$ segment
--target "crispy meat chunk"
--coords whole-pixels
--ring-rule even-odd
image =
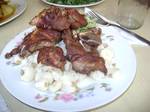
[[[24,58],[25,57],[27,57],[36,51],[42,48],[46,47],[50,47],[55,45],[55,44],[47,40],[42,40],[35,43],[31,44],[30,44],[22,48],[21,53],[20,51],[19,55]]]
[[[104,59],[102,57],[90,55],[88,54],[81,56],[77,58],[75,59],[77,60],[72,61],[72,65],[74,70],[81,73],[86,74],[88,74],[92,72],[92,71],[99,70],[104,73],[106,74],[107,72],[107,68],[106,68]]]
[[[38,29],[35,30],[30,34],[25,37],[22,44],[27,46],[38,42],[44,40],[45,40],[49,41],[53,43],[58,43],[61,39],[61,33],[57,31],[53,30],[45,29],[36,28]]]
[[[59,30],[57,31],[62,31],[70,28],[70,27],[74,29],[76,29],[82,26],[85,26],[87,23],[86,18],[85,20],[84,15],[82,15],[75,9],[69,8],[63,9],[53,6],[49,7],[51,8],[45,9],[31,20],[30,24],[33,25],[35,25],[40,28],[50,29]]]
[[[106,74],[107,72],[107,70],[105,66],[105,62],[103,58],[99,56],[97,52],[89,52],[85,51],[85,50],[79,42],[80,41],[75,40],[72,36],[71,30],[67,30],[63,32],[62,37],[66,46],[67,52],[67,56],[70,61],[71,61],[73,69],[77,72],[85,74],[88,74],[92,72],[92,71],[99,70]]]
[[[60,32],[54,31],[56,30],[42,29],[36,29],[29,37],[24,39],[23,46],[22,51],[21,49],[20,56],[22,57],[26,57],[33,53],[34,52],[44,47],[48,47],[53,46],[61,40],[61,36]]]
[[[63,70],[64,70],[64,66],[66,62],[65,58],[63,54],[63,50],[59,47],[45,47],[41,49],[40,49],[37,60],[39,64],[40,63],[48,66],[51,66],[62,69]]]
[[[77,29],[83,26],[87,25],[87,22],[84,16],[85,15],[80,14],[76,9],[70,8],[66,8],[67,14],[68,12],[68,17],[71,24],[71,28],[73,29]]]
[[[102,43],[101,36],[101,29],[99,28],[90,28],[92,29],[88,29],[87,31],[79,33],[78,35],[82,45],[85,49],[85,50],[89,52],[94,51],[96,50],[98,46]]]
[[[76,40],[72,38],[72,33],[70,29],[69,30],[65,30],[62,35],[62,37],[66,46],[67,52],[67,56],[68,60],[75,60],[73,58],[77,57],[81,55],[84,55],[86,53],[82,46],[79,42],[79,41]]]
[[[70,23],[68,21],[68,17],[65,12],[66,11],[62,11],[60,8],[53,6],[49,7],[51,8],[45,9],[31,20],[30,24],[33,25],[35,25],[40,28],[51,29],[52,29],[56,30],[61,31],[65,29],[68,29],[70,27]]]
[[[23,40],[23,42],[19,45],[17,46],[19,47],[14,48],[11,52],[6,54],[5,57],[8,58],[12,57],[14,55],[18,54],[22,57],[26,57],[33,53],[34,52],[44,47],[48,47],[53,46],[61,40],[61,33],[57,31],[53,30],[45,29],[37,29],[27,35]]]
[[[21,50],[20,46],[17,47],[11,50],[11,52],[5,54],[5,58],[8,59],[12,57],[12,56],[17,54],[21,52]]]

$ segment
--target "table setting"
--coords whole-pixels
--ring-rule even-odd
[[[78,2],[74,0],[31,0],[33,1],[27,0],[10,0],[10,2],[2,3],[2,15],[5,15],[5,5],[15,8],[14,12],[4,20],[0,21],[0,52],[1,50],[0,59],[0,112],[17,112],[21,110],[23,112],[44,112],[42,111],[69,112],[85,111],[92,112],[103,112],[107,111],[112,112],[116,111],[125,112],[146,112],[150,111],[149,105],[150,91],[149,85],[150,75],[149,65],[150,53],[150,34],[149,30],[150,22],[150,12],[148,0],[136,0],[132,1],[128,0],[87,0]]]

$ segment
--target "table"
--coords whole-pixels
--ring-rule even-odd
[[[136,77],[131,87],[123,95],[113,102],[107,105],[89,111],[92,112],[150,112],[150,89],[149,85],[150,79],[150,62],[149,64],[150,56],[150,47],[138,46],[133,45],[135,46],[132,46],[135,52],[137,60],[137,68]],[[29,24],[28,24],[32,17],[44,8],[48,7],[49,6],[45,4],[39,0],[27,0],[28,5],[26,10],[21,16],[9,23],[1,27],[0,28],[0,51],[1,51],[7,42],[20,32],[29,27],[30,27]],[[22,103],[9,94],[0,82],[0,94],[2,94],[12,112],[41,112],[41,111],[30,107]],[[105,0],[104,2],[96,6],[90,7],[93,9],[99,12],[104,16],[108,18],[108,19],[115,20],[117,7],[117,0]],[[149,9],[148,15],[143,26],[139,29],[133,31],[140,35],[150,40],[150,33],[149,29],[150,23],[150,11]]]

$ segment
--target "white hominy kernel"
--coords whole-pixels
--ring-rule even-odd
[[[94,82],[94,80],[90,78],[86,78],[82,80],[81,80],[77,83],[77,87],[81,89],[83,89],[93,84]]]
[[[39,80],[41,81],[37,81],[35,84],[35,87],[40,90],[43,91],[44,91],[48,90],[49,86],[49,81],[47,80]]]
[[[108,62],[110,64],[111,63],[113,58],[114,58],[114,54],[112,50],[113,49],[109,47],[107,48],[102,50],[100,54],[105,60],[107,64]]]
[[[59,91],[62,87],[62,82],[60,81],[54,81],[56,82],[52,82],[54,83],[50,85],[49,88],[49,89],[51,92],[55,92]]]
[[[33,67],[29,66],[24,66],[26,67],[23,67],[21,71],[22,71],[21,78],[21,80],[30,82],[30,81],[34,80],[35,74],[35,69],[34,71]]]

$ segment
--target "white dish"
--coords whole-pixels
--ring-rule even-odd
[[[21,81],[20,76],[20,72],[19,68],[9,65],[8,66],[8,61],[9,60],[5,59],[4,55],[12,49],[19,42],[24,38],[24,35],[32,31],[34,29],[32,28],[26,29],[26,30],[22,32],[9,42],[3,50],[0,56],[0,77],[3,84],[8,91],[16,98],[22,102],[28,105],[38,109],[49,111],[59,111],[63,112],[72,111],[83,111],[101,106],[111,102],[117,98],[125,92],[131,84],[134,79],[136,70],[136,58],[133,49],[127,44],[126,40],[123,39],[118,31],[111,27],[101,27],[104,34],[106,34],[102,36],[109,37],[105,41],[113,48],[117,62],[120,67],[121,74],[122,74],[120,78],[116,78],[115,80],[110,80],[108,79],[104,82],[106,82],[103,86],[95,88],[91,88],[84,91],[84,90],[75,94],[66,94],[62,96],[58,96],[54,94],[52,94],[48,92],[42,92],[34,88],[33,83],[28,83]],[[62,97],[68,99],[72,99],[65,102],[65,101],[61,100]],[[105,88],[103,87],[106,86]]]
[[[25,10],[27,6],[26,0],[11,0],[11,4],[15,5],[16,6],[16,10],[14,14],[5,20],[1,22],[0,21],[0,26],[1,26],[13,20],[22,14]]]
[[[46,0],[40,0],[47,4],[61,7],[73,7],[71,8],[75,7],[73,8],[84,7],[97,5],[103,2],[105,0],[99,0],[98,2],[92,3],[81,5],[65,5],[53,3],[49,2]]]

